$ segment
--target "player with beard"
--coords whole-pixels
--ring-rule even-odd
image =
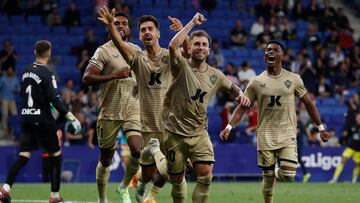
[[[131,44],[127,42],[120,36],[112,22],[113,20],[114,10],[110,13],[106,7],[102,7],[99,11],[99,20],[106,25],[114,43],[124,58],[130,65],[135,74],[139,88],[140,102],[140,111],[142,127],[141,131],[143,143],[147,144],[150,138],[157,138],[162,141],[163,139],[163,124],[161,118],[161,114],[163,110],[163,103],[165,95],[173,79],[169,66],[169,50],[160,47],[159,43],[160,33],[160,25],[158,21],[154,16],[148,15],[142,16],[139,20],[139,38],[145,47],[144,51],[135,50],[131,48]],[[141,154],[140,163],[142,167],[142,177],[138,184],[136,191],[136,197],[137,201],[143,201],[144,185],[154,177],[154,183],[150,188],[144,201],[154,200],[161,188],[165,183],[165,178],[156,173],[157,169],[155,165],[155,161],[152,156],[148,156]],[[125,176],[117,191],[120,195],[120,202],[130,202],[128,193],[129,177]],[[182,28],[181,22],[175,18],[169,17],[171,24],[170,29],[177,31]],[[182,185],[181,191],[186,190],[186,185]]]
[[[270,41],[266,46],[264,59],[267,65],[267,70],[249,81],[244,94],[250,99],[252,104],[257,100],[259,109],[259,121],[257,131],[257,146],[258,166],[263,169],[263,174],[262,190],[265,203],[269,203],[273,202],[273,190],[275,181],[275,177],[281,181],[292,181],[296,175],[297,161],[297,145],[296,140],[297,128],[297,124],[295,104],[295,97],[299,98],[304,104],[308,113],[317,126],[320,133],[321,138],[325,143],[329,138],[329,133],[325,130],[324,126],[321,122],[319,112],[307,93],[302,80],[299,75],[290,72],[282,68],[282,63],[284,59],[284,47],[279,41]],[[226,140],[228,139],[231,129],[239,123],[246,109],[244,107],[238,106],[234,112],[231,119],[225,129],[221,131],[220,138]],[[280,168],[275,168],[275,163],[279,161]]]
[[[112,40],[111,40],[98,48],[90,60],[83,77],[83,82],[88,85],[100,84],[99,107],[100,111],[98,117],[96,129],[98,137],[100,152],[99,160],[96,169],[96,178],[98,193],[99,203],[108,203],[106,189],[110,174],[110,167],[115,150],[119,131],[122,128],[127,139],[131,154],[130,160],[126,168],[125,173],[126,181],[130,182],[133,176],[139,168],[138,160],[141,153],[141,137],[140,110],[137,86],[135,77],[131,72],[130,66],[124,58],[123,54],[118,51]],[[130,30],[128,17],[125,14],[117,13],[112,23],[123,40],[128,41],[130,34]],[[129,49],[138,51],[142,50],[136,45],[128,42]]]
[[[172,184],[172,194],[173,202],[186,202],[186,191],[182,191],[178,189],[185,183],[184,178],[185,167],[188,159],[194,167],[197,177],[197,182],[192,195],[193,202],[198,203],[202,203],[207,202],[209,194],[209,188],[211,183],[214,160],[214,150],[207,129],[208,125],[207,112],[208,103],[212,96],[219,90],[226,90],[239,100],[241,105],[250,105],[249,99],[239,95],[243,94],[241,89],[228,80],[222,72],[210,66],[205,62],[209,52],[209,48],[211,40],[208,34],[202,30],[193,31],[190,35],[190,49],[189,47],[190,60],[182,56],[180,46],[190,31],[194,26],[202,24],[205,20],[203,14],[197,13],[193,18],[171,41],[169,45],[170,61],[171,72],[174,77],[174,81],[166,94],[164,102],[164,108],[162,116],[164,124],[164,146],[166,150],[166,158],[159,148],[160,144],[157,139],[151,139],[149,143],[149,151],[156,161],[158,168],[166,168]]]

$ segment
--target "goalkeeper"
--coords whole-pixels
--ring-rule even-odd
[[[71,112],[67,110],[66,106],[60,101],[60,97],[57,90],[57,84],[54,76],[49,70],[47,65],[51,56],[51,49],[52,45],[49,41],[41,40],[36,42],[34,51],[36,58],[34,64],[25,69],[22,76],[21,89],[21,104],[22,128],[23,132],[20,142],[20,151],[18,159],[11,166],[6,179],[5,183],[0,191],[0,200],[4,203],[11,203],[10,190],[19,172],[27,163],[31,155],[32,151],[36,150],[40,147],[44,149],[49,154],[50,158],[51,178],[50,177],[51,186],[51,190],[49,202],[54,203],[63,202],[63,199],[59,196],[60,184],[61,160],[61,151],[57,131],[56,121],[52,115],[50,105],[52,104],[60,114],[64,115],[71,123],[75,130],[75,134],[79,133],[81,129],[80,123]]]

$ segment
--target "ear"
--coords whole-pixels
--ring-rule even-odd
[[[157,32],[157,38],[159,39],[161,34],[160,33],[159,29]]]
[[[210,54],[211,48],[209,47],[207,55],[208,57]]]

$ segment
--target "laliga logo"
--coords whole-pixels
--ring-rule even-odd
[[[341,156],[322,156],[324,155],[320,152],[316,153],[318,154],[311,154],[308,156],[303,156],[302,159],[306,167],[313,168],[320,168],[326,171],[330,170],[333,166],[334,169],[341,161]]]

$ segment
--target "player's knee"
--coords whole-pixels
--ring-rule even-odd
[[[139,149],[134,149],[136,150],[131,150],[131,156],[134,158],[139,159],[141,155],[141,150]]]
[[[198,176],[197,179],[197,183],[198,183],[205,186],[210,186],[212,179],[213,176],[211,175],[208,175],[204,176]]]
[[[184,178],[183,173],[180,175],[170,175],[170,180],[172,184],[181,184],[183,182]]]
[[[102,157],[101,156],[100,161],[103,167],[109,167],[112,163],[112,158],[106,157]]]
[[[270,178],[275,176],[275,174],[274,170],[263,170],[262,175],[264,177],[270,177]]]
[[[281,176],[278,176],[282,179],[280,180],[288,182],[294,181],[296,175],[296,171],[290,170],[284,170],[280,168],[279,170],[279,174],[280,172]]]

